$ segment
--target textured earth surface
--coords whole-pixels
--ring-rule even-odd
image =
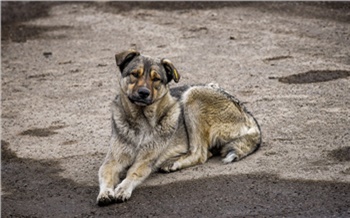
[[[1,2],[1,175],[1,217],[241,217],[350,217],[350,211],[350,14],[350,3],[308,3],[302,2],[280,3],[192,3],[186,2],[164,3],[114,3]],[[97,172],[107,150],[110,133],[110,115],[109,106],[117,91],[119,73],[115,65],[114,54],[130,48],[138,49],[142,54],[170,59],[182,76],[180,83],[172,86],[216,82],[243,102],[259,122],[263,133],[263,144],[256,153],[236,163],[223,165],[217,156],[204,164],[169,174],[154,173],[146,182],[136,189],[131,199],[125,203],[99,207],[95,203],[98,192]]]

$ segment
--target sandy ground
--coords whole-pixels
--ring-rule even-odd
[[[267,217],[271,216],[298,217],[350,217],[350,211],[350,33],[350,3],[186,3],[182,2],[172,3],[16,3],[2,2],[1,81],[1,99],[2,201],[1,216],[6,217],[104,217],[112,216],[131,217],[219,217],[250,216]],[[98,189],[97,172],[107,150],[110,133],[110,115],[109,106],[116,93],[119,76],[113,54],[129,48],[137,49],[147,55],[170,59],[183,77],[178,85],[217,82],[243,102],[260,123],[263,134],[263,144],[257,152],[241,161],[224,166],[215,156],[205,164],[169,174],[156,173],[135,191],[130,201],[101,208],[95,205]]]

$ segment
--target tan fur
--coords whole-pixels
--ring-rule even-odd
[[[97,199],[98,205],[105,205],[115,202],[123,202],[130,198],[133,190],[141,183],[155,170],[159,169],[168,172],[177,170],[206,162],[208,158],[212,156],[210,149],[218,149],[221,153],[224,163],[240,160],[254,151],[260,143],[260,129],[253,117],[243,108],[237,100],[216,85],[211,84],[204,86],[193,86],[183,93],[179,100],[170,94],[168,83],[172,80],[178,83],[180,76],[171,62],[167,59],[159,60],[143,56],[136,51],[127,51],[116,55],[116,60],[122,74],[122,79],[120,83],[120,91],[112,105],[112,134],[109,151],[99,171],[100,192]],[[127,170],[126,176],[120,183],[120,176]],[[130,72],[141,72],[137,79]]]

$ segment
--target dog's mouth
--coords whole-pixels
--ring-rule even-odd
[[[143,106],[143,107],[151,105],[153,103],[151,99],[145,99],[133,96],[129,96],[128,99],[129,97],[130,102],[138,106]]]

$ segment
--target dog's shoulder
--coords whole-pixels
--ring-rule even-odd
[[[170,88],[170,92],[171,96],[172,96],[177,99],[180,99],[184,92],[188,90],[191,86],[185,85],[181,86],[175,87],[174,88]]]

